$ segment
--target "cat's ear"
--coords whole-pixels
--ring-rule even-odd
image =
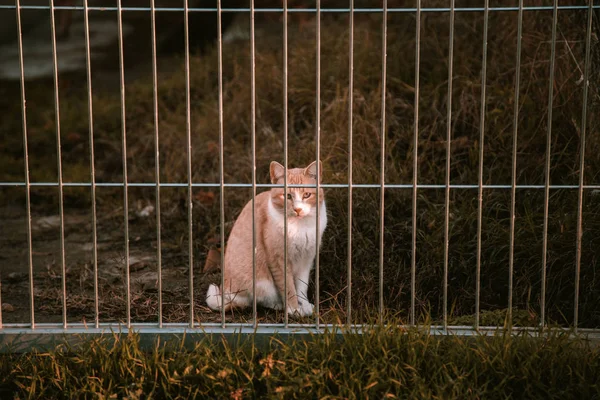
[[[285,170],[284,166],[275,161],[272,161],[270,165],[270,174],[271,182],[272,184],[276,184],[279,180],[279,179],[283,177]]]
[[[317,162],[315,161],[305,168],[304,173],[304,174],[313,178],[316,180],[317,178]],[[318,166],[319,177],[321,180],[322,176],[322,163],[323,162],[319,161]]]

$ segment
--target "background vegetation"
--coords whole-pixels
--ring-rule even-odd
[[[484,160],[479,160],[483,13],[457,12],[454,33],[451,165],[451,184],[477,184],[479,162],[484,164],[483,182],[487,185],[511,185],[512,137],[517,128],[517,185],[544,185],[547,133],[551,128],[550,181],[551,185],[577,185],[579,181],[581,126],[586,10],[566,10],[559,12],[553,92],[552,127],[547,125],[552,12],[528,12],[524,14],[518,126],[513,125],[514,114],[517,30],[517,12],[490,12],[485,109]],[[348,183],[348,107],[352,99],[353,183],[378,184],[380,157],[385,157],[386,184],[411,184],[413,174],[415,24],[414,14],[400,13],[389,15],[385,132],[381,132],[381,14],[357,14],[354,36],[354,92],[348,93],[348,16],[323,14],[321,39],[321,157],[324,164],[324,183]],[[446,156],[449,13],[422,13],[420,53],[418,183],[443,185],[446,172]],[[258,183],[268,183],[268,166],[271,160],[283,161],[283,66],[280,16],[265,16],[256,33],[256,163]],[[314,15],[291,17],[289,44],[289,165],[302,166],[314,161],[316,150],[316,72]],[[245,37],[223,44],[224,147],[225,183],[251,183],[250,74],[249,43]],[[549,321],[568,325],[573,321],[577,210],[577,189],[552,189],[549,200],[546,300]],[[544,189],[519,189],[516,196],[514,302],[522,324],[538,323],[540,311],[544,201]],[[193,182],[219,182],[217,54],[213,47],[190,58]],[[449,239],[449,309],[452,319],[472,315],[475,311],[477,202],[477,189],[451,189]],[[418,318],[442,318],[444,239],[444,189],[418,190],[416,293]],[[384,307],[407,319],[411,295],[412,190],[389,188],[385,193]],[[508,305],[510,189],[486,189],[483,194],[481,289],[482,310],[502,313]],[[352,258],[352,305],[357,322],[378,305],[379,189],[355,189],[353,193]],[[161,182],[187,182],[185,77],[182,57],[161,62],[158,89]],[[167,286],[167,320],[182,320],[186,317],[187,276],[187,188],[162,188],[161,198],[164,269],[173,273]],[[347,189],[331,189],[326,192],[329,221],[320,257],[320,286],[324,321],[330,310],[344,310],[347,300]],[[154,183],[154,125],[151,75],[128,76],[126,91],[127,162],[129,182]],[[87,102],[82,77],[61,80],[60,100],[63,172],[64,182],[90,182]],[[93,103],[96,181],[122,183],[121,108],[115,78],[111,84],[95,82]],[[56,181],[55,116],[50,86],[27,82],[29,151],[32,182]],[[600,198],[595,190],[583,191],[583,228],[579,309],[581,326],[600,327],[600,282],[598,278],[600,235]],[[220,235],[218,189],[194,189],[193,238],[198,320],[218,318],[202,306],[206,285],[220,275],[202,273],[207,252]],[[23,181],[23,153],[18,91],[3,99],[4,118],[0,119],[0,181]],[[134,212],[155,201],[153,188],[129,187],[131,251],[150,255],[143,268],[155,270],[155,218],[137,218]],[[99,260],[106,264],[109,250],[122,252],[123,217],[122,188],[98,188],[99,235],[106,238]],[[90,249],[85,257],[69,262],[69,316],[79,320],[92,312]],[[595,66],[590,88],[584,184],[600,184],[597,73]],[[107,321],[124,317],[123,268],[115,279],[101,279],[102,315]],[[36,295],[42,314],[55,315],[61,306],[57,283],[47,275],[60,266],[58,261],[39,271],[38,283],[54,281]],[[133,288],[134,319],[156,320],[156,288],[154,284]],[[32,195],[34,218],[57,214],[57,189],[33,188]],[[65,188],[66,212],[90,217],[90,188]],[[226,233],[251,194],[249,189],[225,189]],[[23,189],[4,189],[2,203],[23,207]],[[68,224],[67,232],[91,235],[89,222]],[[9,263],[26,266],[24,252]],[[593,36],[593,56],[598,57],[597,36]],[[380,155],[381,140],[385,140],[386,154]],[[18,286],[6,295],[18,296]]]

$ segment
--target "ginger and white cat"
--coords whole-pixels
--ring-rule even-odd
[[[255,199],[256,241],[256,302],[263,306],[279,310],[283,309],[284,275],[284,202],[287,201],[288,260],[287,267],[287,313],[303,316],[312,315],[314,307],[307,298],[309,275],[327,223],[327,216],[323,189],[319,191],[319,204],[316,203],[316,188],[289,188],[286,194],[283,188],[274,188],[269,191],[258,194]],[[253,287],[252,242],[252,201],[248,201],[235,223],[228,239],[225,255],[223,271],[225,280],[224,297],[225,309],[246,307],[252,305]],[[287,170],[287,185],[297,185],[316,184],[317,161],[304,168],[296,168]],[[214,310],[220,310],[222,306],[222,294],[220,288],[214,284],[209,287],[206,297],[207,306]],[[276,162],[272,162],[270,166],[270,175],[272,184],[284,184],[285,167]],[[319,207],[319,244],[316,240],[316,207]],[[319,176],[322,169],[319,162]]]

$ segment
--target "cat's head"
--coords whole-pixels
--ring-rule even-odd
[[[289,187],[286,194],[283,188],[275,188],[271,189],[271,197],[274,208],[284,214],[284,203],[287,201],[287,213],[288,217],[301,218],[309,216],[315,216],[317,203],[316,188],[293,188]],[[316,161],[304,168],[287,169],[287,185],[316,185],[317,181],[317,163]],[[284,184],[285,168],[277,162],[273,161],[270,165],[270,175],[272,184]],[[324,191],[320,187],[319,194],[319,203],[321,204],[324,200]],[[322,163],[319,161],[318,169],[319,177],[322,177]]]

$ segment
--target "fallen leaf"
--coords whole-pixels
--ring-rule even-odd
[[[272,353],[268,354],[266,358],[259,360],[259,364],[263,366],[264,368],[262,375],[262,377],[267,377],[271,375],[271,372],[273,368],[274,368],[276,364],[284,364],[284,362],[279,360],[275,360],[273,357]]]
[[[207,143],[207,149],[209,152],[218,154],[219,152],[219,144],[216,142],[212,141]]]
[[[241,400],[243,397],[243,390],[244,389],[240,388],[235,391],[230,393],[231,397],[232,400]]]
[[[53,216],[42,217],[40,218],[32,220],[32,230],[41,230],[52,229],[56,228],[60,226],[60,218],[57,214]]]
[[[17,272],[12,272],[7,275],[6,281],[10,283],[15,283],[26,280],[29,274],[25,273]]]
[[[152,265],[152,261],[154,261],[154,258],[150,256],[141,256],[139,257],[131,255],[129,259],[130,272],[131,271],[138,271],[143,269]]]
[[[226,378],[230,373],[230,371],[226,369],[218,372],[217,376],[222,379]]]
[[[14,308],[11,304],[7,303],[2,303],[2,305],[1,307],[3,312],[14,312]]]
[[[219,270],[221,263],[221,252],[216,248],[211,248],[208,253],[204,267],[202,272],[206,273]]]
[[[147,217],[151,215],[154,211],[154,206],[152,205],[147,205],[147,206],[140,210],[136,211],[136,215],[139,217]]]
[[[71,142],[79,142],[82,140],[82,136],[80,134],[73,132],[72,132],[67,135],[67,140]]]
[[[211,191],[201,191],[197,193],[196,193],[194,197],[194,198],[202,204],[207,205],[211,205],[214,203],[215,197],[215,193]]]

